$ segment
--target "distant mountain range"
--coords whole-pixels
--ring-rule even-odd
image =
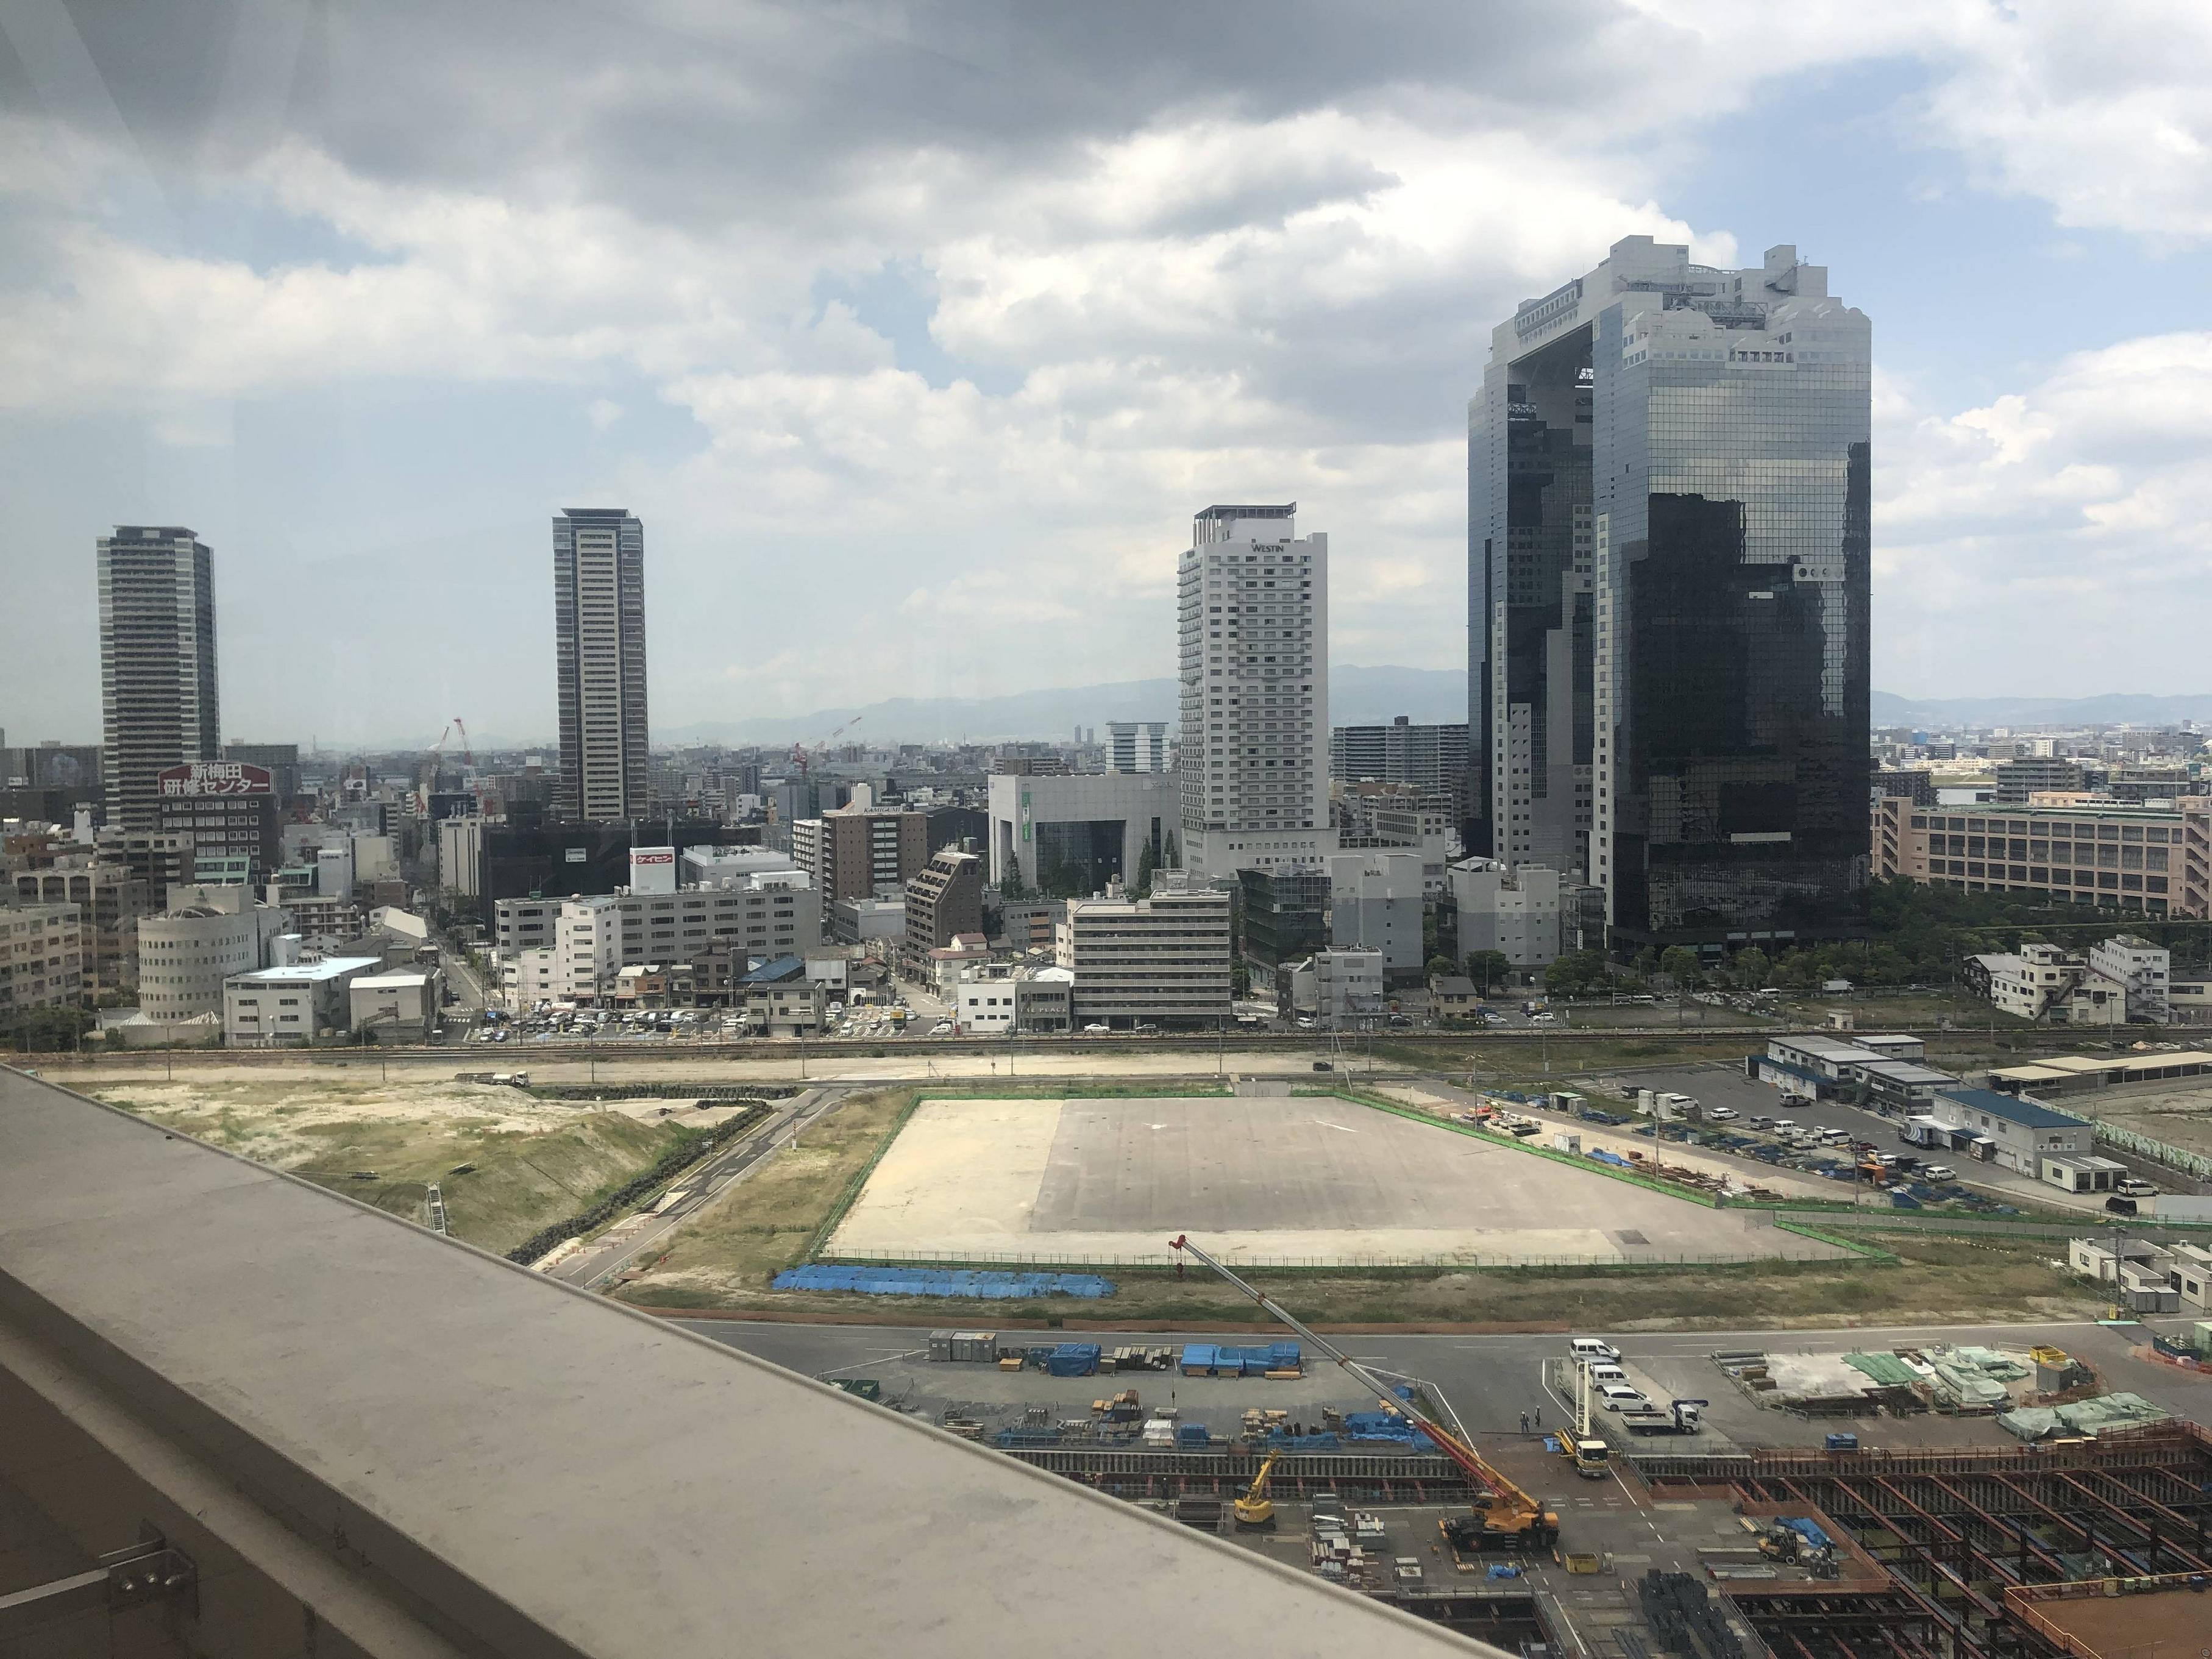
[[[849,740],[873,744],[1069,738],[1077,726],[1103,728],[1109,720],[1176,720],[1178,717],[1177,682],[1164,677],[1103,684],[1041,690],[983,698],[896,698],[860,706],[824,708],[804,714],[653,727],[654,744],[780,744],[817,740],[841,726],[852,726]],[[1467,719],[1467,678],[1463,671],[1341,665],[1331,668],[1330,719],[1334,725],[1382,724],[1402,714],[1418,724],[1462,722]]]
[[[2212,693],[2171,696],[2110,693],[2080,698],[1999,697],[1938,699],[1909,697],[1877,690],[1870,695],[1870,717],[1873,726],[1929,726],[2166,725],[2187,720],[2212,720]]]
[[[873,744],[1066,738],[1078,726],[1100,727],[1115,720],[1176,720],[1178,714],[1176,682],[1164,677],[1091,685],[1046,689],[981,698],[898,698],[799,714],[653,727],[655,744],[712,744],[774,746],[817,742],[840,726],[850,726],[850,740]],[[2112,693],[2079,698],[2027,697],[1925,698],[1875,690],[1869,700],[1873,726],[2167,725],[2191,719],[2212,722],[2212,694],[2163,696]],[[1467,678],[1463,671],[1340,664],[1332,668],[1330,720],[1333,725],[1384,724],[1401,714],[1421,724],[1462,722],[1467,719]],[[557,748],[550,735],[530,741],[479,734],[478,750]],[[417,739],[393,749],[427,748],[428,739]]]

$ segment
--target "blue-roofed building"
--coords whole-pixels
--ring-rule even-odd
[[[2076,1157],[2094,1151],[2094,1126],[2037,1103],[1985,1089],[1956,1087],[1938,1091],[1929,1104],[1929,1115],[1952,1130],[1963,1132],[1970,1137],[1966,1150],[1974,1157],[2041,1180],[2045,1156]]]
[[[805,977],[805,960],[793,953],[773,957],[756,966],[742,976],[739,984],[746,986],[780,984]]]

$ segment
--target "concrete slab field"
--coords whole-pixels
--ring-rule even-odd
[[[922,1103],[886,1152],[824,1252],[832,1257],[1162,1264],[1170,1237],[1187,1231],[1218,1252],[1256,1262],[1490,1264],[1815,1258],[1842,1255],[1836,1248],[1775,1228],[1758,1212],[1715,1210],[1496,1143],[1330,1097],[1276,1097],[930,1100]]]

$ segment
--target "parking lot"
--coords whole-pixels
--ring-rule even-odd
[[[1897,1119],[1833,1101],[1791,1103],[1778,1090],[1746,1077],[1738,1065],[1716,1063],[1705,1066],[1666,1067],[1607,1074],[1600,1081],[1617,1097],[1621,1087],[1634,1086],[1688,1095],[1708,1110],[1718,1105],[1735,1111],[1736,1119],[1715,1127],[1758,1135],[1751,1126],[1757,1118],[1779,1118],[1794,1124],[1839,1129],[1882,1152],[1904,1152]],[[2089,1197],[2075,1195],[1998,1165],[1977,1162],[1960,1154],[1939,1155],[1963,1185],[2012,1203],[2028,1202],[2051,1207],[2093,1208]],[[1603,1103],[1607,1109],[1625,1109],[1619,1098]],[[1839,1196],[1848,1196],[1850,1187],[1839,1182]],[[1829,1156],[1844,1157],[1841,1148],[1829,1148]]]

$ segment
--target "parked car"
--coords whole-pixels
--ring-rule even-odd
[[[1103,1023],[1091,1023],[1084,1027],[1085,1034],[1109,1034],[1111,1026]]]
[[[1632,1406],[1639,1409],[1649,1409],[1650,1403],[1646,1396],[1638,1389],[1623,1383],[1607,1383],[1598,1391],[1598,1401],[1603,1409],[1618,1413]]]
[[[1705,1113],[1706,1117],[1711,1120],[1719,1121],[1726,1121],[1736,1119],[1740,1115],[1732,1109],[1723,1106],[1708,1109]]]
[[[2152,1197],[2157,1195],[2158,1189],[2151,1183],[2139,1178],[2130,1177],[2118,1182],[2115,1189],[2118,1194],[2132,1198]]]

